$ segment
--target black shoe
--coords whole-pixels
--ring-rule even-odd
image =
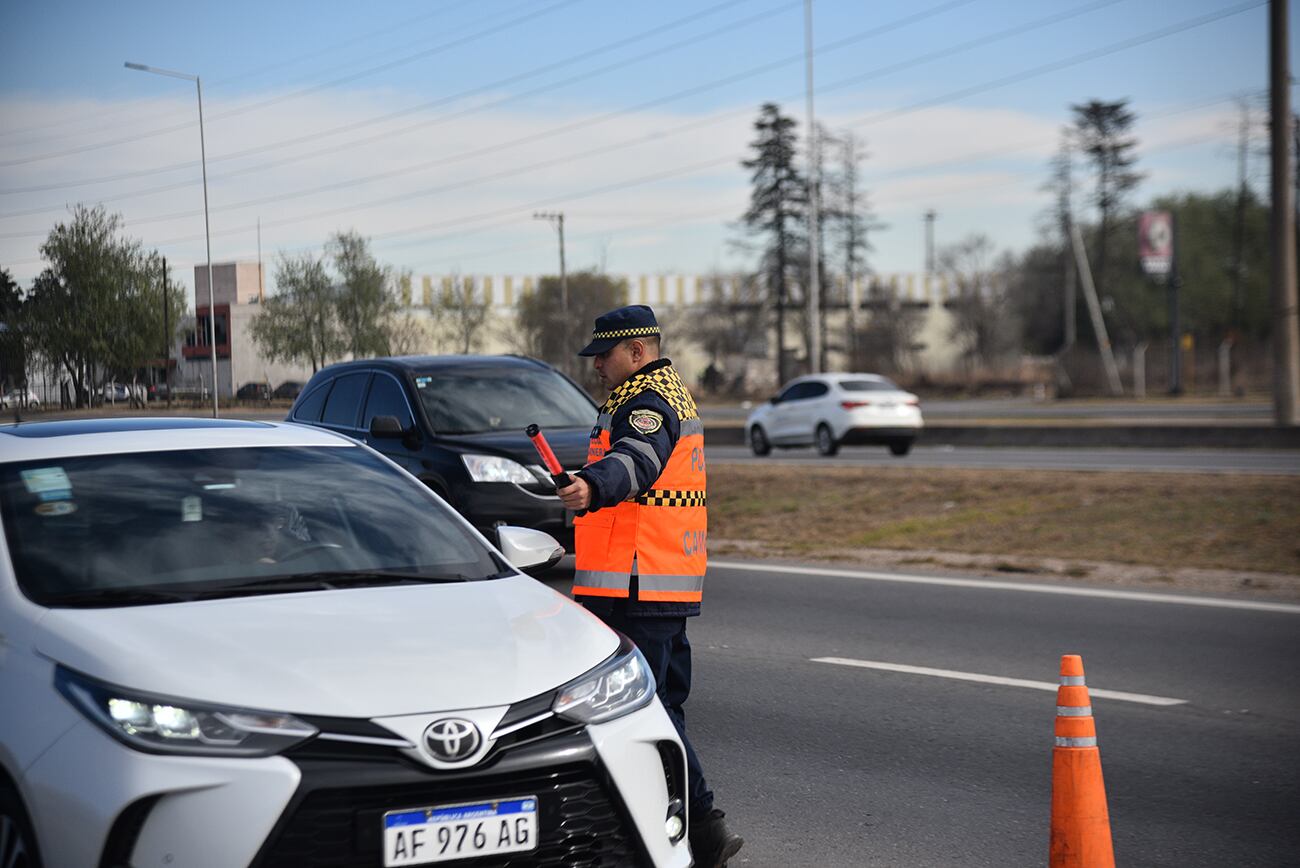
[[[704,817],[691,823],[689,834],[689,840],[696,868],[722,868],[743,846],[743,838],[730,830],[724,819],[725,815],[723,811],[713,808]]]

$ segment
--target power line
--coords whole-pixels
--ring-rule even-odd
[[[293,65],[312,58],[333,53],[339,49],[360,42],[437,17],[467,6],[475,5],[476,0],[462,0],[457,3],[343,40],[335,42],[313,51],[298,55],[294,57],[221,79],[215,79],[209,85],[209,89],[219,89],[232,83],[263,75],[267,72]],[[0,138],[16,134],[33,132],[74,123],[82,123],[121,113],[120,109],[113,107],[95,112],[68,117],[28,127],[0,130]],[[33,144],[50,139],[64,138],[96,131],[92,129],[73,133],[65,133],[12,143],[14,147]],[[535,0],[527,1],[497,15],[511,14],[518,9],[532,4]],[[150,112],[149,118],[159,121],[173,113],[165,114]],[[137,119],[135,123],[143,121],[144,117]],[[462,26],[454,29],[466,29]]]
[[[373,125],[491,91],[513,83],[606,53],[692,22],[746,0],[725,0],[706,9],[575,55],[450,95],[370,118],[231,153],[214,155],[208,163],[225,161],[316,140]],[[386,131],[375,136],[288,157],[240,172],[258,171],[405,133],[424,125],[442,122],[587,79],[627,64],[650,58],[663,51],[691,44],[691,39],[638,56],[633,60],[605,67],[465,111],[447,118],[437,118],[397,131]],[[193,160],[167,166],[66,183],[38,185],[0,190],[0,195],[57,189],[122,180],[197,166]],[[798,3],[788,2],[694,39],[699,41],[776,14]]]
[[[505,30],[584,0],[559,0],[551,5],[512,20],[401,58],[326,82],[213,115],[213,119],[221,119],[242,114],[303,96],[439,53]],[[168,133],[188,129],[196,125],[187,122],[107,141],[24,158],[0,161],[0,168],[8,168],[125,144]]]
[[[1002,87],[1014,81],[1021,81],[1121,51],[1209,23],[1262,5],[1267,0],[1257,0],[1176,24],[1078,54],[1060,61],[1032,68],[1012,76],[1003,77],[939,97],[922,100],[889,112],[872,116],[854,125],[862,126],[901,116],[908,113],[984,91]],[[449,221],[449,226],[489,218],[497,214],[550,206],[557,201],[556,196],[537,203],[517,206],[501,212],[495,212]],[[381,238],[424,231],[444,224],[430,224],[422,226],[386,233],[372,237]],[[333,214],[337,211],[310,214],[284,220],[268,225],[286,225]],[[651,180],[699,171],[700,166],[688,166],[683,169],[671,170],[651,176]],[[198,235],[159,241],[156,247],[193,241]],[[716,160],[707,161],[704,166],[716,165],[727,160],[738,160],[745,154],[733,154]],[[213,234],[232,235],[249,231],[251,227],[242,227]],[[575,195],[583,198],[606,191],[606,187]],[[626,183],[628,187],[648,182],[646,177]],[[391,197],[381,204],[387,204],[396,199]],[[619,189],[622,185],[615,185],[607,189]],[[427,195],[426,190],[412,195]],[[412,194],[408,194],[400,198],[410,198]],[[345,212],[354,208],[340,209]],[[27,261],[18,264],[32,264]],[[703,125],[697,123],[689,126]]]

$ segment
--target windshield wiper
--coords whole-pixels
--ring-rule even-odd
[[[213,591],[244,591],[267,590],[273,591],[334,589],[338,588],[382,585],[459,583],[473,580],[469,576],[462,574],[451,574],[435,575],[377,570],[346,570],[342,571],[322,571],[265,577],[237,583],[224,585]]]
[[[44,605],[55,607],[104,607],[142,605],[191,601],[197,597],[194,593],[139,587],[141,588],[104,588],[51,596],[42,601]]]

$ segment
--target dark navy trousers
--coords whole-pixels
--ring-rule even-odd
[[[691,647],[686,633],[686,617],[629,616],[625,605],[589,606],[608,625],[624,634],[633,641],[646,659],[655,678],[658,697],[676,728],[685,747],[691,816],[703,819],[713,807],[713,793],[706,783],[698,757],[687,735],[684,706],[690,692],[692,675]]]

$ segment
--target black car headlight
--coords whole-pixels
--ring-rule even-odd
[[[249,757],[274,755],[318,733],[316,728],[288,714],[225,706],[159,696],[104,683],[59,666],[55,674],[55,687],[93,722],[123,743],[142,752]]]
[[[558,689],[551,709],[561,717],[581,723],[600,723],[626,715],[649,704],[656,691],[655,680],[644,657],[631,641],[623,636],[620,646],[613,656],[587,673]]]

